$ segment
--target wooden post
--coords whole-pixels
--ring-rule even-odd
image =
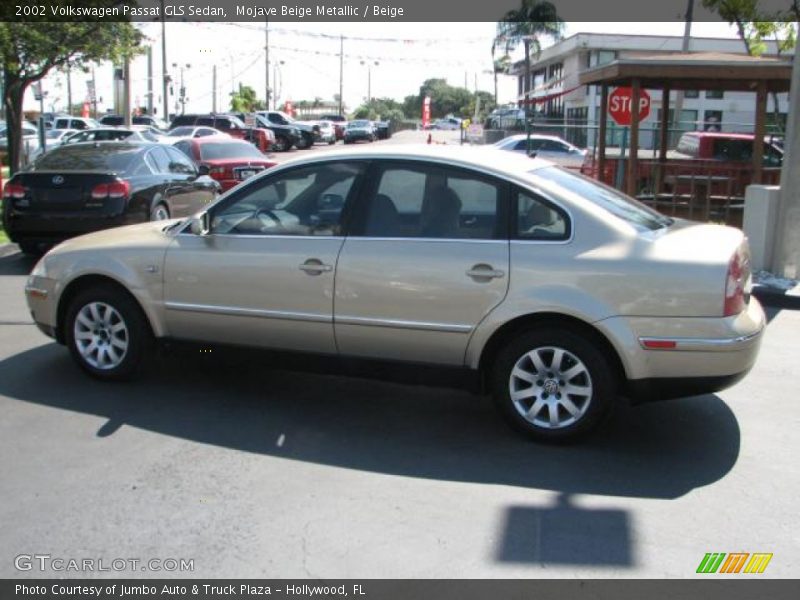
[[[753,175],[751,183],[758,184],[762,183],[763,158],[765,129],[765,122],[767,98],[766,82],[760,81],[757,88],[756,97],[756,107],[754,140],[752,158],[752,163]]]
[[[654,192],[655,197],[662,192],[663,182],[665,173],[669,131],[669,124],[670,90],[669,86],[665,86],[662,91],[662,103],[659,139],[659,156],[656,181]]]
[[[627,194],[633,197],[636,196],[638,180],[638,164],[639,132],[639,105],[641,94],[640,80],[636,77],[632,82],[631,112],[630,133],[630,147],[628,163],[627,180]]]
[[[603,182],[606,160],[606,136],[608,112],[608,85],[604,83],[601,86],[601,94],[600,115],[597,146],[598,150],[598,158],[597,162],[598,166],[598,181]]]

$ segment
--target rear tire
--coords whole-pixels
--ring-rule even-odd
[[[532,439],[550,442],[565,442],[575,440],[589,433],[608,415],[616,399],[617,383],[612,367],[599,347],[574,330],[553,327],[528,331],[511,340],[498,354],[491,377],[491,387],[495,402],[501,413],[513,428]]]
[[[150,214],[150,221],[161,221],[170,219],[170,214],[169,209],[166,204],[162,202],[157,202],[152,208]]]
[[[100,285],[79,292],[68,307],[64,327],[64,338],[73,358],[85,372],[98,379],[110,381],[128,380],[137,374],[150,352],[153,342],[153,337],[149,323],[139,305],[127,294],[112,285]]]
[[[277,136],[275,141],[273,145],[273,150],[277,152],[285,152],[289,150],[291,146],[286,138],[282,136]]]

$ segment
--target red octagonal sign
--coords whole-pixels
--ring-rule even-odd
[[[627,126],[631,124],[632,88],[628,87],[618,87],[611,92],[608,99],[608,112],[617,124]],[[650,115],[651,99],[645,89],[640,89],[639,110],[639,122],[644,120]]]

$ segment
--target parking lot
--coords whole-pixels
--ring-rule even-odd
[[[631,408],[621,404],[600,432],[579,445],[556,447],[527,442],[508,429],[487,398],[400,372],[392,381],[343,376],[322,364],[309,372],[267,354],[241,354],[220,348],[171,348],[141,381],[108,385],[88,378],[72,363],[67,351],[37,331],[26,309],[22,290],[33,262],[9,246],[0,249],[0,452],[0,514],[4,525],[0,577],[59,577],[65,573],[16,570],[14,558],[21,554],[47,554],[60,558],[192,559],[192,573],[158,572],[157,576],[232,577],[443,577],[692,577],[706,552],[773,553],[763,577],[794,577],[800,551],[795,514],[800,483],[794,461],[800,450],[796,404],[796,358],[800,350],[800,311],[772,308],[761,354],[752,373],[735,387],[720,393]],[[383,144],[425,141],[428,132],[402,132]],[[433,132],[434,142],[457,142],[459,132]],[[280,159],[330,151],[320,147],[276,155]],[[127,575],[156,575],[127,569]]]

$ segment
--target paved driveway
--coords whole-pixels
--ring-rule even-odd
[[[17,253],[0,258],[0,520],[3,525],[0,577],[42,575],[14,569],[18,554],[47,554],[62,558],[194,559],[194,577],[499,577],[691,577],[705,552],[774,552],[765,576],[795,576],[800,556],[796,514],[799,444],[796,388],[800,312],[773,311],[763,351],[752,376],[727,392],[631,409],[621,406],[605,430],[581,446],[543,447],[515,437],[498,418],[487,400],[463,391],[421,384],[429,379],[418,376],[415,385],[340,376],[322,364],[309,374],[276,364],[268,354],[247,355],[215,349],[210,355],[176,348],[142,381],[122,385],[100,384],[80,374],[64,349],[42,336],[30,322],[21,297],[26,274],[33,264]]]

